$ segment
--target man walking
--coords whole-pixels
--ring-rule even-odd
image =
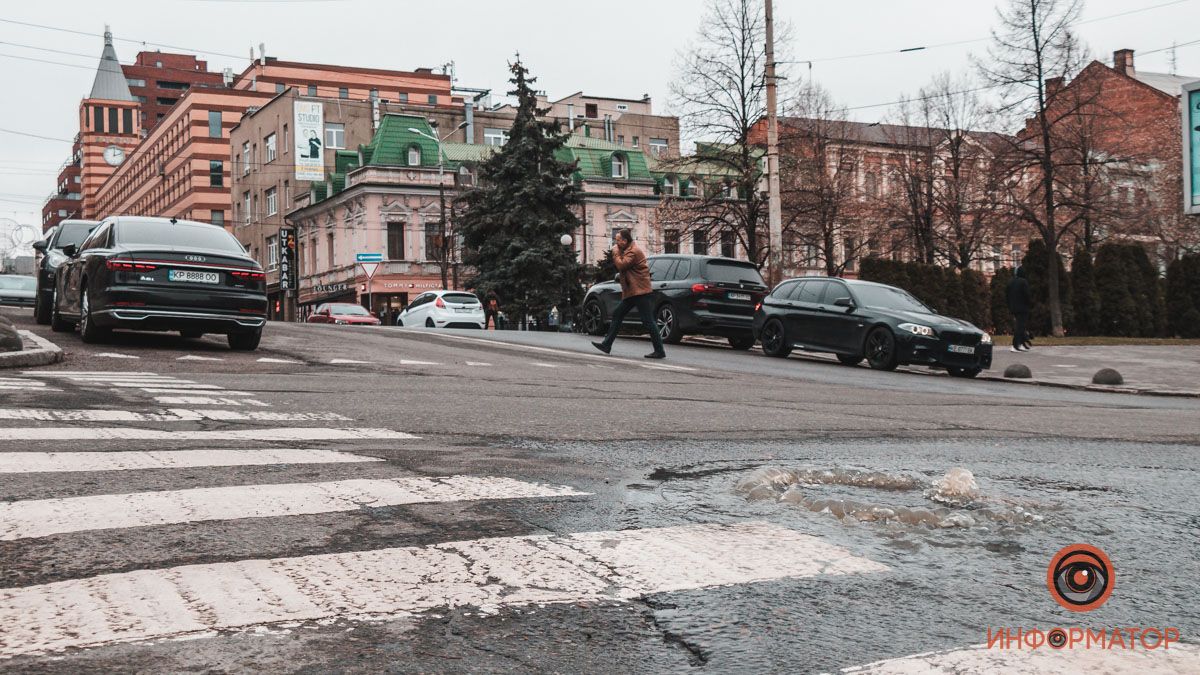
[[[636,308],[643,325],[649,333],[655,350],[644,358],[659,359],[666,358],[660,333],[654,319],[651,279],[646,257],[639,247],[633,243],[631,229],[622,229],[617,233],[613,256],[614,263],[619,273],[619,281],[622,291],[622,299],[613,313],[608,334],[603,342],[592,342],[595,347],[606,354],[610,353],[611,347],[626,315],[631,309]]]
[[[1014,319],[1012,345],[1009,351],[1016,352],[1029,351],[1029,339],[1026,333],[1026,328],[1031,307],[1031,300],[1030,287],[1023,267],[1018,267],[1013,278],[1009,283],[1006,289],[1006,295],[1008,307]]]

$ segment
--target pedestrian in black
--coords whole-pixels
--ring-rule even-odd
[[[494,290],[490,290],[486,295],[483,303],[485,312],[485,319],[484,330],[488,330],[489,321],[494,329],[498,330],[501,328],[499,324],[499,303],[498,296]]]
[[[1030,287],[1023,267],[1018,267],[1013,278],[1009,283],[1006,289],[1006,297],[1009,310],[1013,317],[1013,340],[1009,351],[1016,352],[1028,351],[1030,339],[1027,333],[1027,326],[1031,305],[1031,298]]]
[[[605,353],[609,353],[626,314],[632,309],[636,308],[640,319],[651,338],[655,350],[644,358],[659,359],[666,358],[660,332],[655,322],[650,272],[646,256],[633,241],[631,230],[623,229],[617,232],[616,245],[613,250],[613,261],[619,273],[619,281],[622,291],[622,299],[613,313],[608,334],[603,342],[592,342],[595,347]]]

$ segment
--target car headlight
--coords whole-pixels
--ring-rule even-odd
[[[335,320],[335,324],[342,325],[347,325],[348,322],[343,320]]]
[[[981,344],[992,344],[992,338],[990,334],[985,331],[982,335],[980,340]]]
[[[922,325],[910,323],[902,323],[897,327],[901,330],[909,332],[915,335],[924,336],[933,336],[934,332],[932,328]]]

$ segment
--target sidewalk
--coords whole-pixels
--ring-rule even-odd
[[[1086,388],[1096,390],[1169,395],[1200,396],[1200,346],[1183,345],[1169,346],[1059,346],[1035,347],[1029,352],[1011,353],[1007,345],[997,345],[995,349],[992,368],[978,376],[982,378]],[[1092,376],[1102,368],[1114,368],[1123,376],[1124,384],[1110,387],[1091,384]],[[1033,380],[1012,380],[1003,377],[1005,367],[1019,363],[1030,367]]]

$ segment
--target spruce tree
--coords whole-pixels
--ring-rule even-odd
[[[1188,254],[1171,262],[1167,272],[1166,285],[1166,310],[1169,321],[1170,335],[1188,338],[1200,337],[1200,254]]]
[[[1082,248],[1077,250],[1072,262],[1071,275],[1073,320],[1070,329],[1072,334],[1088,336],[1100,334],[1100,301],[1096,286],[1095,272],[1090,253]]]
[[[574,251],[560,243],[562,235],[576,232],[580,224],[573,208],[581,203],[580,192],[572,177],[576,165],[555,158],[567,139],[556,122],[539,120],[536,95],[531,86],[535,81],[518,59],[510,68],[514,90],[508,93],[517,98],[517,113],[504,146],[479,167],[478,185],[464,196],[465,211],[457,226],[463,237],[464,261],[476,271],[466,285],[480,293],[497,292],[503,312],[518,320],[528,315],[543,318],[553,305],[565,310],[572,294],[570,286],[578,283],[579,271]]]

